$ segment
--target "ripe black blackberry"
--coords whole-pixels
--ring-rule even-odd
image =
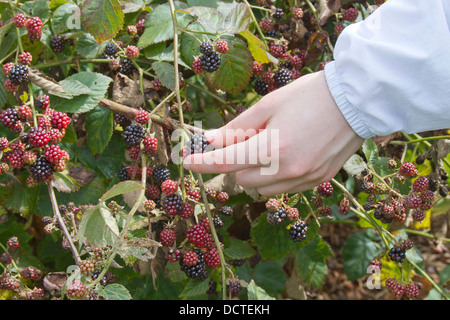
[[[223,206],[220,210],[221,213],[226,216],[231,216],[233,213],[233,208],[229,206]]]
[[[4,126],[8,128],[13,128],[16,123],[20,120],[17,110],[13,108],[7,108],[0,113],[0,123]]]
[[[8,79],[13,83],[17,85],[18,85],[28,80],[28,74],[29,74],[27,66],[23,65],[16,65],[12,66],[8,74]]]
[[[115,57],[119,50],[119,48],[113,43],[108,43],[105,48],[104,54],[107,56],[111,57]]]
[[[273,15],[274,18],[277,19],[282,19],[284,16],[284,12],[282,8],[276,8],[275,13]]]
[[[166,196],[164,199],[164,211],[167,215],[172,216],[174,216],[178,214],[181,210],[183,206],[183,201],[181,197],[177,194],[172,194],[174,195]]]
[[[291,224],[289,231],[289,238],[295,242],[299,242],[303,241],[306,237],[306,233],[308,229],[307,225],[303,222],[299,222]]]
[[[64,50],[65,46],[65,41],[61,36],[57,35],[55,36],[53,36],[50,41],[50,45],[53,51],[56,52],[60,52]]]
[[[119,180],[122,181],[130,180],[131,179],[129,175],[128,176],[128,171],[127,167],[123,166],[119,169],[118,174]]]
[[[281,37],[280,33],[278,32],[274,29],[270,30],[264,35],[267,37],[275,39],[280,39]]]
[[[199,49],[201,54],[207,55],[213,52],[213,48],[212,43],[208,41],[205,41],[201,43]]]
[[[188,266],[184,263],[182,258],[179,260],[180,268],[189,278],[201,280],[202,281],[207,279],[208,278],[208,274],[205,265],[204,257],[202,251],[198,249],[193,250],[197,254],[198,258],[198,259],[197,263],[193,266]]]
[[[235,297],[239,295],[239,293],[242,289],[243,288],[239,280],[235,279],[236,280],[230,281],[230,283],[226,285],[226,289],[227,295],[230,295],[230,293],[232,297]]]
[[[144,129],[141,125],[135,124],[131,124],[125,128],[123,134],[123,138],[125,142],[128,147],[138,146],[144,138],[145,137],[145,133]]]
[[[38,181],[44,181],[48,179],[52,176],[53,172],[52,168],[53,166],[50,162],[43,157],[41,156],[31,165],[29,166],[32,176]]]
[[[214,217],[213,221],[214,225],[216,228],[220,228],[224,226],[224,222],[221,217],[217,216],[215,217]]]
[[[169,179],[170,179],[171,175],[170,174],[170,170],[166,167],[161,165],[161,166],[156,167],[153,172],[153,177],[158,185],[161,185],[162,183],[163,182]]]
[[[276,211],[268,211],[266,218],[268,223],[272,225],[275,225],[281,223],[286,217],[286,212],[284,208],[283,207],[279,207]]]
[[[194,135],[193,135],[188,143],[188,149],[190,152],[190,154],[199,153],[204,153],[209,145],[204,135],[202,134],[196,134]]]
[[[132,74],[135,69],[134,65],[133,65],[131,60],[127,58],[121,58],[120,61],[120,65],[119,69],[118,69],[120,73],[127,75]]]
[[[255,81],[254,88],[255,92],[260,95],[263,96],[267,94],[268,92],[269,85],[264,82],[261,78],[259,78]]]
[[[285,68],[281,68],[276,71],[273,77],[274,80],[276,84],[280,87],[284,86],[292,80],[292,74],[289,70]]]
[[[203,54],[200,58],[201,64],[203,69],[208,72],[213,72],[217,70],[220,66],[221,62],[221,58],[216,52],[212,52],[207,54]]]
[[[388,254],[391,260],[395,262],[401,263],[405,260],[406,256],[405,251],[402,247],[394,245],[393,248],[391,248]]]

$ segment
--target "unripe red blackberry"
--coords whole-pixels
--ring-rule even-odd
[[[417,285],[414,283],[410,283],[406,285],[405,292],[405,296],[410,299],[413,299],[418,297],[420,293],[418,285]]]
[[[19,245],[19,241],[18,237],[14,236],[13,236],[9,238],[6,243],[8,247],[13,248],[18,247]]]
[[[342,199],[340,203],[338,208],[338,212],[339,214],[344,216],[348,214],[350,210],[349,200],[345,198],[343,199]]]
[[[292,8],[292,11],[294,18],[298,20],[302,18],[304,13],[303,12],[302,8],[298,7],[294,7],[296,8]]]
[[[428,189],[429,185],[429,181],[426,177],[422,176],[420,176],[414,181],[412,187],[413,191],[418,192],[426,191]]]
[[[276,211],[280,206],[280,202],[278,200],[274,198],[270,198],[265,204],[266,209],[270,211]]]
[[[223,191],[221,193],[220,191],[218,195],[217,196],[217,200],[222,203],[224,203],[228,201],[229,197],[228,193]]]
[[[134,25],[128,25],[127,28],[127,33],[133,36],[137,34],[138,31],[136,26]]]
[[[33,113],[31,108],[25,105],[23,105],[17,108],[17,113],[20,119],[22,120],[26,120],[32,117]]]
[[[49,145],[45,150],[45,158],[50,162],[54,164],[61,160],[64,154],[62,149],[57,145]]]
[[[146,154],[151,156],[156,154],[158,146],[158,142],[157,138],[146,136],[143,140],[143,147],[144,151]]]
[[[24,160],[23,159],[24,151],[19,149],[16,149],[9,153],[7,158],[9,161],[12,167],[17,168],[22,168],[25,164]]]
[[[70,122],[70,118],[69,117],[66,113],[62,112],[55,111],[52,116],[51,120],[52,124],[53,127],[61,130],[62,129],[66,129],[68,126]]]
[[[418,194],[414,193],[405,197],[405,204],[408,208],[412,209],[416,208],[420,208],[422,201],[421,196]]]
[[[192,250],[188,250],[183,256],[183,263],[187,266],[194,266],[197,264],[198,260],[198,256],[196,252]]]
[[[349,21],[352,22],[356,20],[358,16],[358,10],[354,7],[353,6],[348,8],[343,12],[342,16],[343,20]]]
[[[405,287],[405,286],[399,283],[398,282],[395,278],[390,278],[386,280],[386,285],[391,291],[394,296],[398,298],[399,297],[401,297],[404,293],[406,288]]]
[[[423,191],[420,195],[422,201],[424,202],[428,202],[433,200],[434,198],[434,193],[430,190],[427,190]]]
[[[7,138],[5,137],[0,137],[0,151],[2,151],[6,150],[9,146],[9,142]]]
[[[128,45],[130,46],[127,46],[125,53],[128,58],[132,60],[133,60],[139,57],[140,52],[138,48],[138,47],[132,45]]]
[[[147,124],[150,119],[150,115],[147,111],[143,110],[139,110],[136,114],[135,119],[136,122],[142,125],[143,125]]]
[[[4,252],[1,256],[0,258],[0,262],[7,265],[11,263],[12,262],[12,258],[8,253]]]
[[[175,249],[169,249],[168,252],[168,259],[172,261],[170,262],[175,262],[181,259],[182,255],[181,250],[177,248]]]
[[[145,195],[148,199],[155,200],[159,198],[160,194],[160,190],[158,186],[149,184],[146,188]]]
[[[413,211],[412,216],[413,220],[419,222],[424,220],[426,215],[424,211],[422,209],[418,208]]]
[[[214,268],[220,266],[220,256],[218,251],[217,248],[213,248],[209,250],[204,254],[205,264],[210,268]]]
[[[399,170],[399,174],[403,176],[408,178],[415,177],[418,175],[418,171],[413,163],[409,162],[405,162],[400,166]]]
[[[336,35],[340,35],[344,29],[345,28],[343,24],[341,23],[336,23],[334,26],[334,33],[335,31]]]
[[[160,240],[162,245],[168,247],[172,246],[175,243],[176,239],[176,235],[174,230],[169,228],[162,230],[160,233]]]
[[[18,90],[19,86],[11,81],[10,79],[6,79],[4,83],[4,87],[7,92],[12,93],[16,92]]]
[[[14,63],[12,62],[7,62],[9,63],[5,63],[2,67],[3,73],[7,76],[9,73],[11,69],[14,65]]]
[[[187,190],[186,192],[189,199],[190,199],[197,202],[200,200],[201,196],[200,192],[197,190]]]
[[[170,179],[166,180],[161,184],[161,191],[165,194],[169,196],[174,194],[178,189],[178,186],[176,182]]]
[[[10,276],[3,275],[0,279],[0,289],[11,290],[16,290],[19,286],[19,281],[9,277]]]
[[[24,152],[22,158],[25,164],[31,165],[32,164],[36,161],[38,156],[35,152],[28,150]]]
[[[67,286],[66,290],[67,296],[71,299],[81,299],[85,296],[86,292],[86,285],[82,282],[79,280],[74,280]]]
[[[19,13],[14,16],[13,23],[17,26],[15,27],[21,28],[25,28],[27,25],[28,18],[23,14],[21,13]]]
[[[26,65],[26,66],[31,64],[32,59],[32,55],[28,52],[24,52],[20,54],[19,54],[18,58],[18,62],[22,65]]]
[[[328,197],[332,195],[333,193],[333,187],[331,183],[329,182],[324,182],[317,187],[317,191],[320,196],[324,197]]]
[[[26,26],[28,32],[34,34],[41,33],[43,25],[43,24],[40,18],[36,16],[35,16],[28,19]]]
[[[192,64],[192,68],[193,70],[196,74],[200,74],[203,70],[202,64],[201,63],[201,59],[198,58],[194,60]]]
[[[217,195],[217,192],[211,187],[205,187],[205,192],[208,198],[213,199],[215,199]]]
[[[296,221],[299,217],[299,212],[297,208],[291,207],[286,207],[286,214],[287,218],[291,221]]]
[[[42,147],[46,145],[49,141],[50,137],[48,133],[45,129],[33,127],[29,130],[28,135],[28,141],[31,146],[36,147]]]
[[[187,201],[186,200],[183,205],[179,214],[180,218],[183,219],[188,219],[194,215],[194,211],[195,207],[194,206],[191,202]]]
[[[382,262],[380,260],[376,259],[371,261],[370,260],[369,266],[372,267],[372,273],[377,273],[381,271],[382,267]]]
[[[216,50],[217,52],[222,53],[224,54],[228,52],[229,48],[228,46],[228,42],[224,40],[220,40],[215,43]]]
[[[29,30],[27,34],[31,42],[33,42],[40,41],[42,37],[42,31],[38,32],[31,32]]]
[[[186,237],[189,241],[189,242],[193,244],[198,248],[202,248],[205,244],[206,236],[207,233],[204,227],[200,224],[195,224],[187,229]]]
[[[261,29],[266,32],[267,32],[273,29],[275,24],[274,23],[274,22],[266,18],[263,18],[260,22],[259,24]]]

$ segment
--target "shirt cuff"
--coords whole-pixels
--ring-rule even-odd
[[[331,61],[325,65],[325,75],[329,90],[337,105],[342,113],[344,117],[355,132],[357,134],[364,139],[368,139],[375,136],[370,130],[361,117],[359,110],[354,106],[347,100],[346,96],[341,84],[341,81],[336,71],[335,61]]]

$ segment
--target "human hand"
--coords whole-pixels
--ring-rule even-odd
[[[283,193],[294,193],[310,189],[334,177],[348,159],[362,144],[364,139],[357,135],[344,118],[329,91],[324,72],[305,75],[285,86],[264,96],[261,100],[223,127],[204,133],[207,140],[212,146],[220,148],[201,154],[193,154],[186,157],[183,164],[186,169],[201,173],[236,173],[236,182],[244,188],[256,188],[260,194],[268,196]],[[276,163],[278,171],[264,174],[263,170]],[[237,158],[245,160],[236,162]]]

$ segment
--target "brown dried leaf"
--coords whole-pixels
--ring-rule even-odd
[[[59,295],[61,292],[63,286],[68,278],[67,274],[63,272],[52,272],[54,273],[49,273],[44,277],[43,282],[44,288],[49,292],[55,295]]]
[[[131,79],[125,75],[118,73],[116,77],[113,85],[112,94],[113,101],[122,104],[135,108],[138,108],[143,105],[144,99],[140,91],[139,83]]]
[[[62,86],[55,80],[53,78],[49,77],[39,70],[33,68],[29,68],[29,74],[28,78],[31,82],[45,90],[57,93],[66,93]]]

